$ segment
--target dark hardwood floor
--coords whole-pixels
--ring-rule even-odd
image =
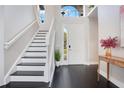
[[[58,68],[56,68],[56,69],[53,80],[52,87],[53,88],[117,88],[117,86],[110,82],[105,79],[104,77],[100,76],[100,80],[101,81],[97,82],[97,66],[95,65],[88,66],[84,65],[80,65],[79,67],[79,65],[75,66],[74,65],[72,66],[62,66]],[[40,82],[39,83],[35,82],[12,82],[4,86],[1,87],[8,88],[48,88],[49,84],[48,83],[44,83]]]
[[[52,87],[57,88],[117,88],[117,86],[116,86],[110,82],[105,79],[104,77],[100,76],[100,80],[101,81],[97,82],[97,65],[92,65],[88,66],[84,65],[76,66],[72,65],[74,66],[62,66],[56,69],[55,73]]]

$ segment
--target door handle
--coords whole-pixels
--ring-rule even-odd
[[[69,48],[71,48],[71,45],[69,45]]]

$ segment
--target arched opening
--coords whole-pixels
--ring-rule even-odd
[[[39,18],[41,23],[44,23],[45,21],[45,9],[43,5],[39,5],[40,12],[39,13]]]
[[[72,17],[83,16],[83,6],[81,5],[62,5],[61,10],[62,17],[63,16],[67,16]]]

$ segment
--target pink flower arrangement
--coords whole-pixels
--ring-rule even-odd
[[[117,42],[118,42],[117,37],[112,38],[110,37],[106,39],[101,39],[100,44],[101,42],[101,47],[104,47],[104,49],[109,48],[114,48],[118,45]]]

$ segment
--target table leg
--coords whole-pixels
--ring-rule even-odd
[[[109,80],[109,63],[107,63],[107,80]]]
[[[97,81],[101,80],[100,79],[100,59],[98,63],[97,75]]]

